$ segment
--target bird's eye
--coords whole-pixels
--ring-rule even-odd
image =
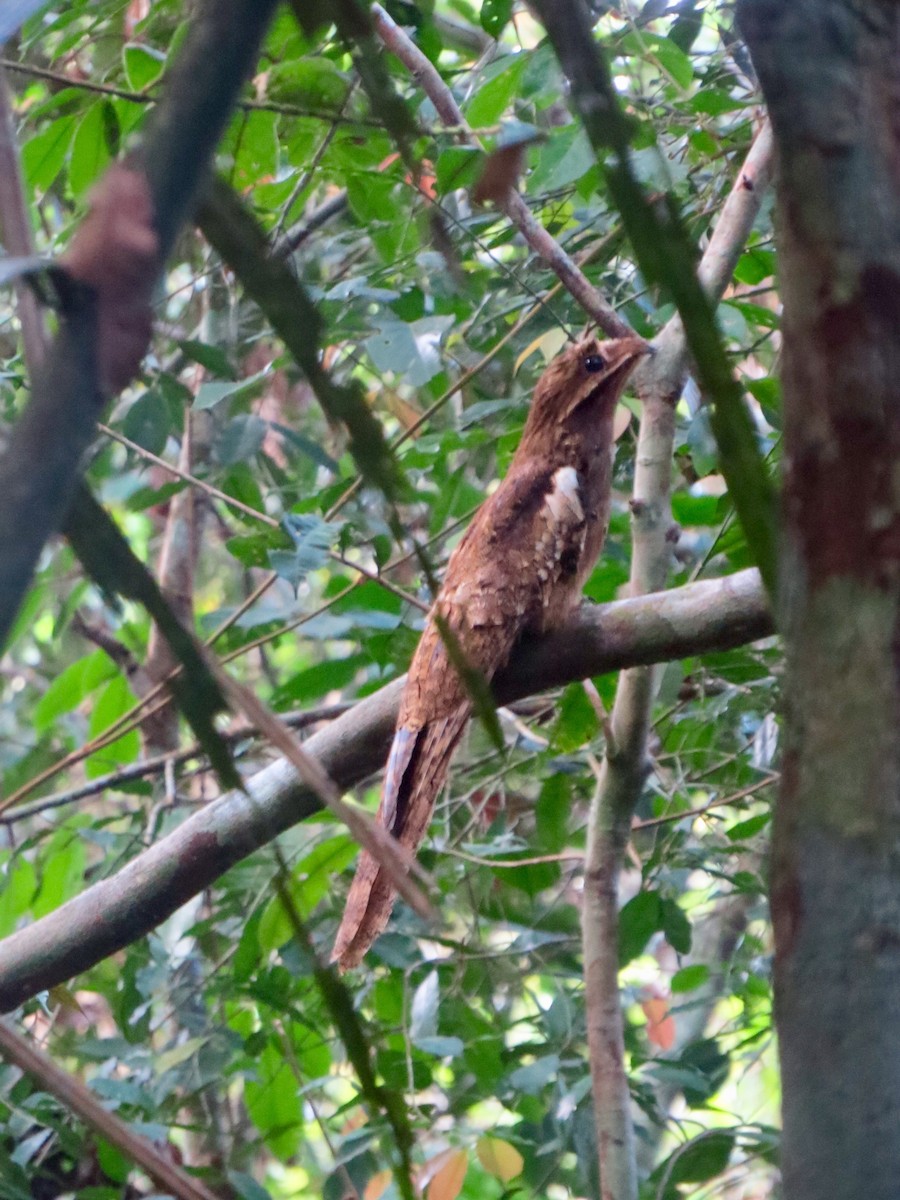
[[[606,362],[602,355],[596,354],[591,354],[584,357],[584,367],[590,373],[595,373],[603,370],[606,366]]]

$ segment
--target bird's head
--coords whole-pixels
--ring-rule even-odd
[[[556,439],[565,426],[574,434],[598,432],[598,422],[611,417],[622,395],[631,373],[644,356],[654,352],[642,337],[618,337],[603,343],[595,337],[586,337],[566,348],[556,356],[538,381],[520,444],[520,454],[530,454],[533,443]]]
[[[602,342],[594,337],[585,338],[563,350],[546,368],[536,386],[528,422],[549,421],[557,424],[576,414],[584,413],[590,418],[612,410],[621,397],[632,372],[642,357],[653,352],[649,344],[639,337],[632,336]]]

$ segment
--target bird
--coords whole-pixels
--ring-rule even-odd
[[[583,586],[602,550],[610,515],[614,412],[635,366],[652,348],[637,335],[602,341],[591,335],[572,343],[549,363],[538,381],[520,441],[503,481],[478,510],[450,557],[442,584],[429,613],[405,683],[376,818],[411,853],[423,840],[453,755],[473,711],[472,689],[453,664],[460,656],[487,681],[507,664],[520,638],[557,629],[580,602]],[[363,851],[350,889],[331,957],[343,971],[357,965],[388,923],[395,899],[390,877],[368,851]]]

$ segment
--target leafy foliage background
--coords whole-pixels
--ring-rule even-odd
[[[502,216],[468,199],[481,156],[444,128],[396,60],[380,56],[419,131],[400,152],[331,24],[306,34],[283,7],[218,156],[217,170],[240,192],[314,301],[324,324],[323,359],[336,382],[356,381],[393,444],[403,483],[395,502],[356,482],[359,467],[282,344],[197,232],[182,236],[158,302],[158,335],[142,381],[117,401],[87,475],[142,557],[156,566],[169,502],[190,484],[158,463],[177,464],[190,410],[200,539],[194,600],[198,630],[206,636],[232,620],[214,646],[274,709],[287,714],[349,703],[405,670],[429,595],[418,546],[437,577],[469,515],[504,472],[521,431],[530,391],[546,360],[585,318]],[[424,861],[438,888],[441,925],[431,929],[402,906],[363,968],[346,981],[382,1084],[406,1109],[416,1170],[434,1198],[596,1195],[578,932],[579,858],[602,727],[585,689],[576,685],[505,720],[506,754],[475,727],[436,815]],[[778,647],[766,644],[667,666],[656,710],[654,753],[624,883],[622,958],[630,1079],[640,1109],[646,1196],[767,1194],[775,1135],[767,931],[760,863],[777,740]],[[388,1164],[397,1130],[365,1104],[329,1007],[273,884],[279,866],[270,850],[253,856],[148,938],[26,1009],[29,1028],[120,1115],[246,1197],[392,1195]],[[139,728],[94,742],[137,702],[127,664],[144,662],[151,631],[138,608],[116,608],[81,576],[65,544],[46,555],[3,664],[9,702],[0,710],[6,822],[0,936],[49,911],[119,866],[216,790],[195,761],[138,779],[122,770],[143,755]],[[391,9],[436,64],[489,148],[521,122],[544,133],[528,150],[523,190],[529,205],[571,255],[594,251],[586,273],[647,338],[672,314],[635,266],[549,45],[527,10],[492,2]],[[43,251],[59,254],[80,218],[90,186],[139,131],[184,29],[185,5],[159,0],[147,8],[102,0],[56,6],[30,22],[7,52],[34,228]],[[726,5],[687,2],[665,16],[653,2],[598,13],[598,30],[635,128],[634,161],[648,190],[673,191],[700,247],[752,138],[758,98]],[[0,1196],[129,1196],[129,1165],[11,1067],[0,1067]],[[678,405],[680,446],[673,483],[673,583],[728,572],[751,561],[718,474],[707,420],[690,385]],[[757,403],[765,449],[778,458],[778,388],[770,377],[776,309],[770,215],[765,206],[720,313],[721,329]],[[356,846],[324,815],[279,838],[293,908],[321,956],[327,956],[351,875]],[[606,551],[586,590],[591,601],[613,600],[627,583],[634,419],[617,444],[615,510]],[[12,299],[3,299],[2,410],[11,422],[27,397]],[[250,734],[236,742],[242,768],[264,761],[266,748]],[[98,794],[56,805],[81,781],[116,775]],[[594,682],[608,705],[615,679]],[[246,607],[269,571],[275,581]]]

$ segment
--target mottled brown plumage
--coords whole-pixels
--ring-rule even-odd
[[[489,679],[506,664],[517,641],[526,633],[543,632],[559,625],[580,600],[582,588],[602,548],[609,517],[614,410],[633,368],[649,347],[638,337],[600,343],[591,337],[565,350],[548,366],[537,385],[522,439],[501,486],[481,507],[450,558],[445,578],[411,664],[386,770],[378,818],[409,850],[415,850],[423,839],[452,756],[472,712],[471,698],[449,659],[433,614],[442,615],[468,661]],[[371,854],[362,852],[332,956],[344,969],[357,964],[387,923],[395,897],[388,878]]]

